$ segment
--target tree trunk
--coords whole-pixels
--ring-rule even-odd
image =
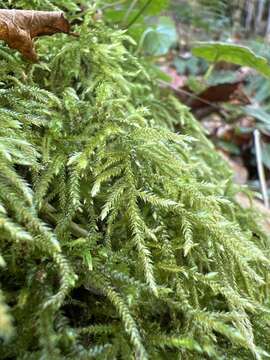
[[[246,14],[247,12],[245,24],[246,31],[250,32],[252,27],[252,21],[254,17],[254,13],[255,7],[254,0],[247,0],[246,5]]]
[[[268,6],[268,16],[266,30],[266,34],[265,34],[268,39],[269,39],[270,33],[270,3]]]
[[[265,4],[265,0],[258,0],[257,14],[255,22],[255,30],[257,34],[260,33],[261,28],[261,24],[263,17],[264,10]]]

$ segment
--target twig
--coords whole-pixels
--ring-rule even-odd
[[[260,137],[260,133],[258,129],[254,129],[254,138],[256,157],[257,163],[257,167],[260,183],[263,198],[265,207],[269,209],[269,200],[268,196],[267,187],[264,170],[262,160],[262,154]]]
[[[75,37],[77,37],[77,38],[81,36],[79,35],[81,34],[73,32],[69,32],[68,35]]]
[[[101,10],[104,10],[108,8],[123,4],[123,3],[127,1],[128,0],[120,0],[118,1],[117,1],[113,3],[104,5],[105,6],[101,7]]]
[[[125,17],[124,15],[123,23],[125,24],[128,19],[129,16],[134,8],[138,1],[139,0],[133,0],[131,4],[126,12]]]
[[[47,203],[47,204],[44,205],[41,210],[42,214],[51,222],[55,225],[57,224],[57,220],[55,216],[52,214],[56,212],[56,209],[51,205]],[[73,235],[77,237],[86,237],[89,235],[88,231],[83,228],[79,225],[72,221],[71,220],[70,226],[70,230]]]
[[[187,95],[191,98],[192,98],[196,99],[209,106],[215,108],[219,110],[225,110],[220,106],[219,106],[214,103],[212,103],[200,97],[195,94],[185,90],[179,88],[177,89],[170,84],[165,81],[161,80],[159,80],[159,83],[163,85],[164,85],[172,90],[176,93]]]
[[[131,21],[127,26],[127,28],[131,27],[143,13],[151,3],[154,0],[148,0],[135,17]]]

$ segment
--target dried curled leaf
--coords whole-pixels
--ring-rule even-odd
[[[62,12],[55,11],[55,12],[25,10],[12,10],[0,9],[0,39],[6,42],[11,49],[16,49],[27,59],[31,61],[37,61],[38,58],[35,49],[33,39],[40,36],[47,35],[52,35],[60,32],[70,34],[70,25]]]

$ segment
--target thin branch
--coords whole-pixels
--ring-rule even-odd
[[[147,8],[152,2],[154,0],[148,0],[138,13],[134,18],[127,26],[127,28],[131,27],[138,19],[144,12]]]
[[[159,83],[166,86],[166,87],[171,89],[172,90],[176,93],[187,95],[191,98],[197,99],[198,100],[207,105],[220,111],[221,110],[225,111],[223,110],[221,106],[219,106],[214,103],[208,101],[200,97],[195,94],[185,90],[178,88],[179,89],[174,88],[171,84],[166,82],[162,80],[159,80]]]
[[[126,2],[128,0],[120,0],[118,1],[117,1],[111,4],[107,4],[102,7],[101,8],[102,11],[108,8],[114,7],[115,6],[120,5]]]
[[[136,5],[138,1],[139,0],[133,0],[128,9],[126,12],[125,17],[124,15],[123,23],[125,24],[128,19],[129,16]]]
[[[269,200],[268,196],[267,187],[264,170],[262,160],[262,152],[261,147],[260,134],[259,130],[255,129],[254,132],[254,138],[256,157],[257,163],[257,167],[260,183],[263,198],[265,207],[269,209]]]
[[[51,205],[47,203],[47,204],[43,206],[41,211],[44,217],[45,217],[54,225],[58,224],[57,223],[57,220],[55,216],[52,214],[56,212],[56,209]],[[72,234],[76,237],[86,237],[89,235],[88,231],[83,228],[79,225],[72,221],[71,220],[70,226],[70,230]]]

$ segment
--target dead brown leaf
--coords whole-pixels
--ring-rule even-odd
[[[44,35],[52,35],[56,33],[70,33],[70,25],[62,12],[55,11],[55,12],[25,10],[12,10],[0,9],[0,39],[6,42],[10,48],[18,50],[23,56],[25,58],[31,61],[37,61],[38,58],[35,49],[33,39]]]
[[[228,102],[232,99],[233,94],[238,90],[242,84],[242,80],[234,83],[227,83],[215,85],[209,87],[202,92],[197,95],[197,98],[191,99],[190,103],[188,105],[194,110],[198,109],[199,108],[207,107],[209,103]],[[244,100],[246,101],[246,97]]]

